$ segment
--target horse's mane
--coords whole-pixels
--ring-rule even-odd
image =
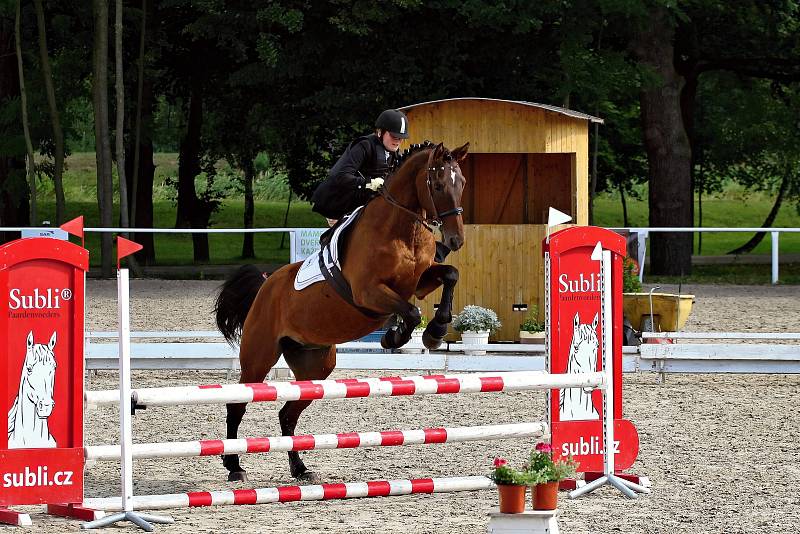
[[[437,145],[428,140],[427,140],[420,144],[413,144],[402,153],[397,160],[397,161],[391,174],[396,173],[402,166],[407,161],[413,156],[425,150],[433,150]],[[449,161],[451,158],[450,151],[446,148],[443,157],[445,161]]]

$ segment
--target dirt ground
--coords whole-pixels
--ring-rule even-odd
[[[573,501],[561,494],[559,527],[563,533],[757,533],[795,533],[800,531],[800,495],[795,486],[800,477],[797,453],[800,436],[800,375],[668,375],[663,385],[653,373],[624,376],[624,415],[636,424],[641,440],[639,456],[631,471],[651,478],[652,494],[628,501],[610,486]],[[156,527],[158,531],[181,533],[209,532],[446,533],[485,533],[488,513],[497,503],[495,490],[451,494],[163,511],[175,517],[176,525]],[[316,401],[300,419],[299,434],[472,425],[541,420],[545,418],[544,395],[537,391],[498,394]],[[493,457],[500,455],[521,464],[535,440],[520,440],[306,452],[303,459],[328,482],[488,474]],[[800,287],[684,286],[681,292],[696,294],[695,306],[685,330],[708,331],[800,332]],[[292,484],[285,454],[246,455],[242,462],[251,479],[246,485],[225,482],[226,472],[217,457],[135,461],[135,494],[148,494]],[[132,330],[213,330],[210,309],[217,281],[132,281]],[[224,406],[200,406],[188,408],[151,408],[135,416],[134,435],[137,442],[222,438],[224,434]],[[90,331],[116,329],[116,290],[114,280],[88,282],[87,326]],[[183,372],[135,372],[134,387],[215,383],[226,381],[223,373]],[[102,461],[87,469],[86,497],[119,495],[119,463]],[[86,412],[86,432],[88,444],[109,443],[116,440],[118,416],[111,407]],[[250,406],[240,436],[276,435],[278,406],[264,403]],[[38,507],[22,507],[31,512],[34,526],[26,531],[47,533],[79,530],[81,523],[46,517]],[[101,372],[88,378],[88,389],[115,389],[118,377],[112,372]],[[336,372],[334,378],[364,375],[356,372]],[[104,532],[121,532],[120,526]]]

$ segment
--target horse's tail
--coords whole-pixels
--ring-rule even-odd
[[[222,284],[215,302],[214,310],[217,327],[228,342],[232,344],[240,341],[245,320],[260,288],[266,279],[262,272],[255,265],[244,265],[239,268]]]

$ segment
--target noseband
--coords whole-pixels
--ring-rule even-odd
[[[443,219],[450,216],[459,216],[464,212],[463,207],[459,206],[442,212],[438,212],[431,188],[433,178],[440,169],[443,173],[445,169],[444,165],[438,168],[433,166],[433,155],[436,150],[431,150],[426,166],[426,182],[430,203],[437,212],[434,217],[429,216],[424,218],[414,211],[402,205],[389,195],[388,190],[383,187],[381,193],[384,199],[391,204],[413,215],[417,222],[421,223],[427,229],[432,232],[443,224]],[[450,167],[453,179],[455,182],[455,171],[451,162]]]

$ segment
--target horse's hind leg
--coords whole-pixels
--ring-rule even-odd
[[[297,380],[319,380],[327,378],[335,368],[336,360],[336,351],[334,346],[328,348],[308,349],[301,347],[284,347],[284,357],[288,365],[294,373]],[[298,420],[302,412],[312,403],[308,400],[288,401],[279,412],[279,419],[283,436],[294,436]],[[319,483],[319,476],[315,473],[308,470],[297,451],[289,451],[288,453],[291,475],[298,480],[314,484]]]
[[[263,339],[253,339],[249,336],[243,336],[240,352],[241,374],[240,383],[259,383],[263,381],[268,372],[277,361],[280,355],[277,343],[265,346]],[[226,422],[228,439],[237,439],[239,426],[246,411],[247,403],[231,403],[226,405],[227,413]],[[228,481],[246,481],[246,471],[240,466],[238,454],[222,455],[224,465],[229,472]]]

